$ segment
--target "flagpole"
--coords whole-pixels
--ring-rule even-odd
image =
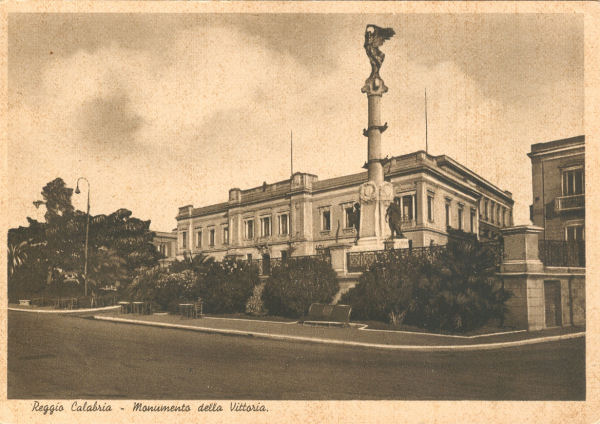
[[[427,111],[427,100],[426,87],[425,90],[425,118],[426,142],[426,152],[428,155],[428,130]]]

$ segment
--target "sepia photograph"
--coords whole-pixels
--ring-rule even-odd
[[[6,400],[21,400],[31,417],[124,409],[133,412],[269,413],[270,401],[586,401],[586,131],[584,125],[584,15],[580,13],[381,13],[262,12],[213,12],[157,13],[16,12],[6,13],[6,174],[4,215],[7,259]]]

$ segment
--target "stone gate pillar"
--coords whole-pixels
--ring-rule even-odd
[[[544,329],[545,325],[544,280],[544,266],[539,257],[538,246],[539,234],[544,230],[540,227],[529,225],[520,225],[501,230],[504,240],[504,258],[498,276],[503,282],[505,290],[511,292],[511,297],[507,302],[507,313],[505,319],[505,325],[532,330]]]

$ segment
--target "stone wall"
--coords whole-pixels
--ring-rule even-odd
[[[508,310],[505,320],[505,325],[517,328],[522,328],[530,330],[537,330],[556,325],[585,325],[585,268],[549,267],[543,265],[540,260],[537,245],[542,228],[531,226],[521,226],[507,229],[503,231],[505,252],[504,261],[498,276],[503,282],[505,290],[511,291],[512,296],[507,303]],[[560,303],[555,304],[549,303],[552,299],[551,292],[545,293],[552,288],[552,284],[557,284],[560,290]],[[560,307],[560,314],[551,314],[555,309]],[[556,322],[547,322],[547,312],[550,319]]]

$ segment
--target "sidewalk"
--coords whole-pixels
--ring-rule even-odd
[[[313,326],[291,323],[206,317],[197,319],[188,319],[175,315],[138,315],[109,312],[99,315],[94,315],[95,319],[129,324],[146,325],[228,335],[249,336],[281,340],[322,343],[399,350],[478,350],[504,348],[544,342],[584,337],[585,333],[581,328],[573,327],[557,328],[534,332],[515,332],[476,338],[461,337],[423,333],[365,330],[354,327],[345,328]]]

